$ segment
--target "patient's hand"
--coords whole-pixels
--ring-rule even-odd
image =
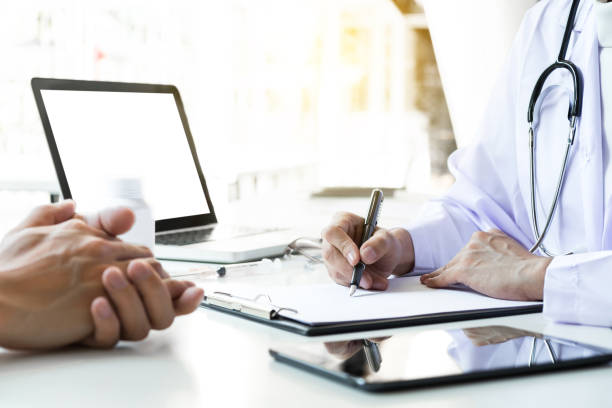
[[[112,346],[121,338],[131,340],[143,339],[151,328],[164,328],[170,325],[175,315],[191,312],[198,305],[203,293],[188,283],[162,279],[168,276],[153,258],[149,249],[125,243],[113,237],[131,228],[134,216],[128,209],[117,209],[104,212],[90,219],[74,215],[74,203],[68,201],[60,204],[44,206],[37,209],[22,223],[8,234],[0,244],[0,345],[12,348],[51,348],[78,342],[104,347]]]

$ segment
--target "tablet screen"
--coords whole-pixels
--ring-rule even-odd
[[[461,380],[491,377],[493,373],[508,374],[518,371],[540,370],[545,367],[552,369],[582,364],[608,361],[612,359],[612,351],[504,326],[488,326],[476,328],[414,332],[385,337],[318,343],[309,343],[277,350],[271,350],[271,354],[278,360],[329,376],[356,386],[374,389],[391,383],[398,387],[402,386],[432,384]]]

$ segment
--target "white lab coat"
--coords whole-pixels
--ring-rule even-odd
[[[527,12],[516,38],[508,61],[483,118],[476,144],[456,151],[449,159],[449,169],[457,180],[446,195],[427,204],[421,217],[413,224],[408,226],[415,248],[415,270],[430,270],[443,266],[466,244],[474,231],[498,228],[528,248],[534,243],[530,214],[529,162],[527,107],[535,82],[544,69],[557,58],[572,0],[546,0],[540,2]],[[602,136],[599,63],[599,48],[591,0],[581,0],[567,55],[581,70],[584,78],[584,94],[583,107],[557,212],[545,241],[547,248],[556,253],[575,253],[555,257],[547,270],[544,291],[544,314],[557,321],[604,326],[612,326],[612,195],[604,196],[604,173],[602,151],[610,148]],[[536,132],[537,204],[541,229],[555,190],[568,132],[567,111],[572,84],[566,71],[549,79],[542,94],[548,95],[541,106],[541,113]]]
[[[533,357],[533,364],[539,365],[548,364],[553,364],[568,360],[587,358],[596,356],[600,354],[596,349],[592,350],[581,346],[570,341],[563,342],[552,339],[550,346],[554,354],[554,360],[548,352],[543,339],[537,338],[534,345],[533,337],[525,336],[507,340],[496,344],[476,345],[470,340],[462,330],[449,330],[448,334],[454,339],[448,349],[448,353],[455,361],[463,372],[497,369],[528,366]]]

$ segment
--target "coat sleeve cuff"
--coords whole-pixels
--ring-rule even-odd
[[[544,301],[543,312],[545,316],[559,322],[576,322],[580,319],[576,294],[578,290],[578,274],[577,265],[572,256],[559,256],[554,258],[548,267],[545,275],[544,290]]]
[[[436,269],[435,263],[433,255],[432,244],[428,238],[432,234],[436,232],[431,230],[431,225],[426,224],[417,224],[409,226],[407,229],[411,237],[414,250],[415,260],[414,268],[412,274],[421,274],[430,272]]]

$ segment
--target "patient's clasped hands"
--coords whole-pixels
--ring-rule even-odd
[[[27,219],[6,235],[0,244],[0,346],[21,349],[37,349],[59,347],[75,343],[99,347],[110,347],[120,340],[142,340],[151,329],[164,329],[171,325],[175,316],[192,312],[199,305],[204,292],[189,282],[171,280],[148,248],[129,244],[114,237],[127,231],[134,223],[134,214],[127,208],[109,209],[89,218],[75,214],[75,204],[71,200],[60,203],[36,208]]]

